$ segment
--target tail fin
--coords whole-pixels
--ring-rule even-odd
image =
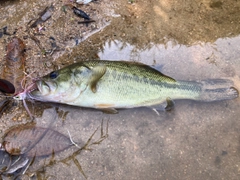
[[[201,101],[207,101],[205,102],[211,101],[215,101],[232,99],[237,98],[239,95],[239,93],[237,89],[233,87],[233,83],[231,80],[219,79],[213,79],[209,80],[206,80],[198,82],[202,85],[202,90],[200,94],[199,99]]]

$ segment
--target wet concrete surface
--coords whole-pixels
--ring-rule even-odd
[[[40,1],[1,1],[0,11],[5,12],[1,16],[0,28],[8,25],[8,32],[13,33],[17,28],[16,35],[26,42],[27,50],[26,73],[33,73],[32,77],[38,77],[55,69],[77,61],[95,59],[118,60],[127,60],[141,62],[152,66],[171,77],[183,80],[198,80],[220,78],[227,78],[233,80],[236,88],[240,89],[239,79],[240,57],[240,18],[239,14],[240,2],[232,0],[226,1],[203,0],[199,1],[159,1],[155,0],[149,1],[142,0],[130,1],[111,1],[99,0],[83,6],[74,4],[89,14],[97,22],[86,25],[76,23],[81,20],[74,15],[70,8],[63,11],[62,6],[70,1]],[[66,135],[68,129],[74,141],[82,147],[104,119],[104,129],[109,119],[108,137],[98,144],[89,146],[93,151],[85,150],[81,151],[76,157],[88,179],[211,179],[239,179],[240,171],[239,100],[238,98],[233,100],[207,103],[183,100],[176,101],[174,110],[170,112],[162,112],[158,115],[152,110],[147,108],[120,110],[118,114],[110,115],[97,110],[35,102],[31,111],[36,117],[37,125],[45,127],[54,119],[55,111],[53,107],[57,106],[62,113],[67,112],[66,117],[60,115],[54,121],[52,128]],[[51,179],[85,179],[73,159],[63,162],[61,160],[71,156],[78,148],[73,146],[54,156],[55,163],[46,166],[47,162],[51,161],[51,157],[37,159],[21,179],[38,179],[42,178]],[[25,123],[30,120],[21,104],[2,114],[0,128],[2,136],[7,129],[13,125]],[[31,20],[36,18],[40,12],[53,3],[54,9],[52,17],[40,27],[45,29],[36,34],[36,29],[28,32],[27,24]],[[4,35],[0,40],[1,60],[3,60],[6,45],[12,36]],[[51,53],[42,53],[52,49],[50,37],[54,37],[59,48]],[[41,48],[29,37],[33,34],[40,42]],[[100,136],[100,128],[93,137],[93,141],[97,141]]]

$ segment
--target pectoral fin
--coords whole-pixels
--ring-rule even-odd
[[[167,99],[166,97],[167,106],[165,108],[166,111],[170,111],[174,108],[174,104],[173,100],[169,97]]]
[[[102,77],[105,73],[106,71],[106,67],[107,66],[103,65],[100,64],[96,66],[91,69],[92,71],[92,73],[88,83],[89,83],[91,89],[93,93],[96,93],[97,89],[96,90],[97,83]]]

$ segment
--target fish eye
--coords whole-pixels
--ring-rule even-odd
[[[52,71],[54,72],[51,72],[49,76],[50,76],[51,79],[53,79],[57,78],[58,74],[58,72],[56,71]]]

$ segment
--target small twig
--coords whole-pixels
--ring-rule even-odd
[[[152,108],[153,111],[159,116],[160,115],[156,108]]]
[[[80,147],[73,141],[70,133],[68,129],[67,132],[68,132],[71,143],[80,149],[82,148]]]
[[[82,24],[87,23],[96,22],[96,21],[92,19],[88,19],[90,20],[78,21],[78,24]]]
[[[74,163],[82,174],[85,178],[86,180],[87,178],[87,177],[82,168],[78,160],[74,157],[73,160]]]

